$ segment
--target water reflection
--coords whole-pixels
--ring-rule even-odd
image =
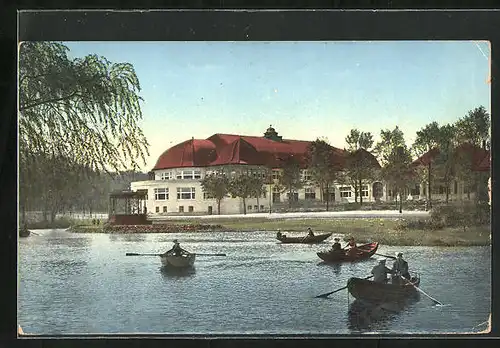
[[[374,303],[367,302],[356,299],[349,305],[348,314],[348,328],[352,331],[361,331],[386,330],[390,328],[390,322],[397,319],[399,315],[421,299],[419,296],[415,296],[415,297],[406,301],[400,302]]]
[[[170,267],[166,267],[162,266],[160,269],[161,275],[165,278],[181,278],[188,277],[192,276],[196,274],[196,270],[195,267],[180,268]]]
[[[327,263],[323,261],[317,264],[317,266],[325,267],[330,268],[333,270],[334,274],[339,275],[341,274],[342,264],[343,263]]]
[[[136,242],[141,242],[146,240],[148,235],[144,234],[126,233],[112,233],[108,234],[109,241],[117,241]]]

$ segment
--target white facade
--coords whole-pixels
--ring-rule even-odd
[[[154,180],[131,182],[131,191],[147,190],[148,194],[147,207],[148,214],[155,215],[195,215],[218,214],[218,209],[216,199],[207,198],[201,186],[201,181],[205,176],[217,171],[231,175],[243,172],[253,175],[265,177],[267,172],[267,168],[255,166],[241,166],[228,165],[224,166],[197,168],[196,167],[159,170],[155,171]],[[261,198],[247,198],[245,201],[247,213],[266,212],[275,205],[283,204],[288,202],[288,192],[277,192],[275,184],[265,184],[266,192]],[[307,169],[301,172],[303,183],[303,187],[294,192],[294,199],[299,201],[305,205],[309,202],[313,204],[323,200],[320,189],[311,182]],[[330,190],[330,203],[350,203],[355,202],[355,192],[352,186],[341,184],[336,184]],[[220,208],[220,214],[241,214],[244,210],[242,198],[228,196],[221,201]],[[371,184],[363,186],[363,202],[374,202],[373,191],[374,185],[381,185],[383,194],[381,200],[387,200],[387,187],[379,181]],[[273,170],[273,180],[277,182],[280,170]]]

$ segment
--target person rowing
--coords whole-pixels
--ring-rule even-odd
[[[346,254],[350,256],[354,256],[357,254],[358,250],[357,245],[355,241],[354,237],[350,237],[348,241],[348,243],[344,249],[346,250]]]
[[[164,254],[172,254],[175,256],[179,256],[183,254],[184,253],[188,253],[187,251],[180,247],[180,244],[177,239],[172,240],[174,244],[172,248]]]
[[[306,230],[308,231],[308,235],[306,236],[310,237],[314,237],[314,234],[311,228],[310,227]]]
[[[374,277],[374,282],[380,283],[384,283],[384,284],[388,282],[387,274],[393,273],[392,272],[392,270],[386,267],[386,259],[380,259],[378,265],[374,266],[371,272]]]
[[[392,271],[393,275],[392,279],[392,283],[397,284],[401,284],[403,280],[399,277],[401,276],[406,279],[410,281],[411,275],[410,277],[408,263],[403,259],[403,255],[401,252],[397,252],[399,253],[396,253],[396,257],[397,257],[393,264]]]
[[[342,251],[342,248],[340,242],[340,238],[334,238],[334,244],[332,246],[332,251],[334,252],[338,252]]]

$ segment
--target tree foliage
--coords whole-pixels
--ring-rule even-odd
[[[326,210],[329,211],[329,196],[330,188],[338,177],[340,169],[340,163],[335,161],[336,157],[333,149],[324,139],[318,139],[311,143],[308,148],[307,157],[308,167],[314,182],[319,186],[323,195],[323,198],[326,202]]]
[[[202,189],[208,196],[216,199],[217,206],[218,210],[218,215],[220,215],[220,205],[222,200],[226,197],[229,192],[230,184],[229,179],[225,175],[219,174],[212,174],[204,177],[201,181],[201,185]]]
[[[251,176],[244,174],[237,174],[230,179],[229,190],[230,194],[237,197],[240,197],[243,201],[244,214],[246,215],[246,199],[255,195],[256,193],[256,179]]]
[[[284,188],[289,194],[288,200],[289,202],[289,207],[291,207],[293,199],[293,194],[296,190],[301,188],[303,185],[301,180],[300,169],[300,161],[292,155],[284,159],[283,160],[283,165],[282,172],[279,178],[279,182],[280,186]]]
[[[19,103],[18,108],[19,144],[20,200],[23,209],[29,205],[29,199],[39,198],[49,205],[44,210],[53,213],[65,208],[65,196],[71,193],[82,180],[82,175],[95,174],[104,171],[111,173],[131,169],[136,170],[148,154],[148,143],[139,125],[142,115],[141,109],[140,84],[132,65],[128,63],[113,63],[102,57],[91,55],[80,58],[70,58],[68,49],[64,44],[53,42],[25,42],[20,45],[19,60]]]
[[[412,160],[410,151],[406,145],[401,146],[396,146],[392,148],[390,153],[386,154],[384,158],[385,165],[382,169],[382,176],[390,185],[394,190],[394,195],[400,194],[400,204],[399,211],[402,212],[402,203],[404,190],[408,187],[412,176],[410,165]]]
[[[374,142],[372,134],[369,132],[365,133],[355,129],[351,129],[350,133],[345,140],[348,146],[344,172],[344,181],[355,187],[355,202],[357,202],[358,194],[360,198],[360,204],[362,204],[362,186],[375,177],[375,170],[378,166],[378,163],[374,163],[374,159],[369,151],[372,147]]]
[[[25,157],[34,154],[47,154],[64,157],[96,171],[111,169],[117,171],[130,168],[135,169],[139,167],[139,160],[145,161],[145,157],[148,153],[148,143],[139,125],[142,114],[141,109],[140,84],[132,65],[128,63],[112,63],[105,58],[94,55],[73,59],[68,56],[69,49],[61,43],[47,42],[26,42],[21,44],[19,56],[19,136],[20,158],[23,164],[27,163]]]

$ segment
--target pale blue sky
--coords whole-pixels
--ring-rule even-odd
[[[284,138],[314,140],[318,137],[327,137],[332,145],[341,148],[345,146],[345,138],[351,128],[372,132],[377,140],[381,129],[394,128],[397,124],[404,131],[407,143],[412,144],[417,130],[433,120],[442,123],[453,122],[477,106],[484,105],[490,112],[490,86],[486,83],[489,73],[489,46],[487,42],[458,41],[452,42],[406,42],[118,42],[67,42],[71,56],[79,57],[91,53],[102,55],[114,62],[128,62],[134,65],[142,87],[144,121],[142,126],[150,144],[150,157],[144,169],[150,170],[161,153],[168,148],[192,137],[203,139],[215,133],[227,133],[262,136],[270,123]]]

